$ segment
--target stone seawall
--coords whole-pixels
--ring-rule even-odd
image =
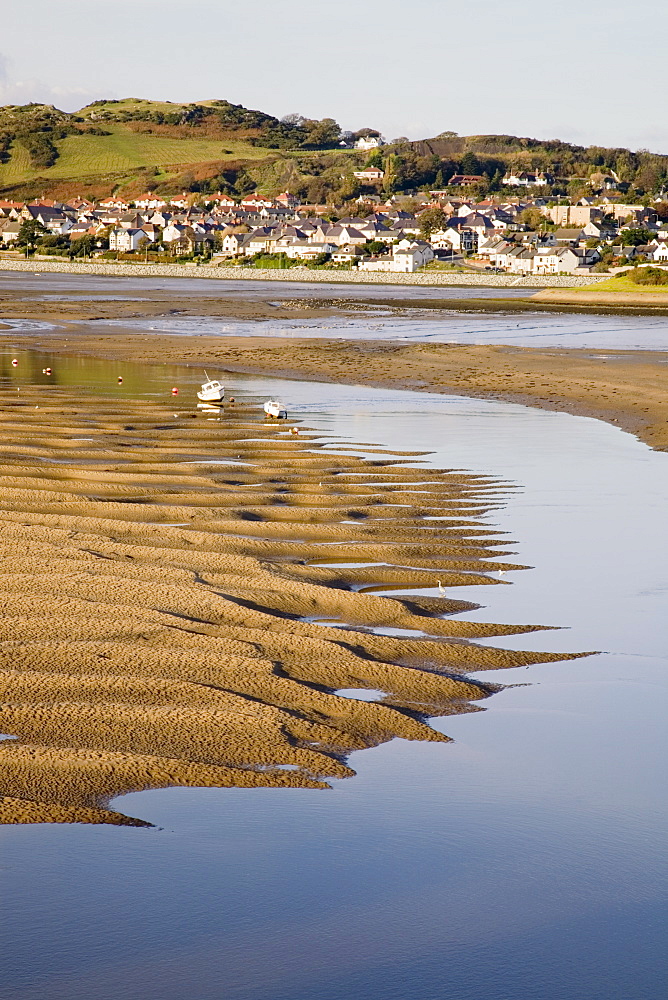
[[[447,286],[550,288],[567,288],[591,285],[607,279],[609,275],[519,277],[515,275],[509,275],[444,272],[419,272],[411,274],[372,272],[317,271],[306,268],[276,269],[259,269],[251,267],[229,267],[213,265],[192,266],[188,265],[132,264],[100,261],[81,263],[38,260],[23,261],[0,259],[0,270],[33,273],[64,273],[127,277],[205,278],[223,280],[286,281],[290,282],[386,285]]]

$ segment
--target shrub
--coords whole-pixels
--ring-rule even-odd
[[[649,266],[651,267],[634,268],[625,275],[632,281],[637,284],[644,285],[668,285],[668,270]]]

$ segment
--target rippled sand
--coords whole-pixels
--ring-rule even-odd
[[[467,672],[566,658],[562,654],[513,652],[479,644],[486,637],[529,631],[531,627],[471,623],[447,616],[472,606],[451,597],[383,597],[381,588],[430,588],[499,582],[495,570],[509,566],[507,540],[479,519],[510,487],[484,477],[411,467],[411,456],[351,456],[323,450],[321,435],[291,434],[284,424],[262,422],[255,411],[228,404],[221,416],[185,409],[175,416],[173,403],[73,396],[67,389],[30,388],[0,396],[0,732],[14,738],[0,741],[0,822],[144,823],[109,808],[109,800],[127,791],[170,786],[256,786],[327,787],[328,780],[352,775],[345,755],[397,736],[415,740],[446,740],[426,723],[427,717],[473,710],[498,687],[467,678]],[[380,690],[385,698],[371,702],[336,695],[338,689]]]

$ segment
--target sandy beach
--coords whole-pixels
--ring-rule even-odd
[[[87,397],[85,402],[64,388],[26,387],[11,397],[6,389],[0,410],[0,494],[2,541],[0,652],[0,730],[12,738],[0,741],[0,822],[144,823],[109,807],[110,799],[127,791],[177,785],[326,787],[329,780],[351,775],[346,754],[398,736],[416,740],[443,740],[425,718],[472,710],[499,687],[468,678],[467,672],[562,659],[563,654],[506,651],[479,643],[488,637],[533,630],[533,626],[481,624],[443,617],[472,606],[451,597],[384,598],[365,587],[493,584],[510,541],[477,521],[505,487],[485,477],[409,467],[410,455],[379,454],[374,458],[331,453],[304,428],[299,435],[258,419],[257,413],[231,404],[221,419],[189,409],[174,414],[174,402]],[[338,696],[339,689],[382,691],[380,702]],[[369,631],[377,627],[402,630],[402,637]],[[341,569],[320,565],[332,557],[332,545]],[[426,520],[448,514],[448,523]]]

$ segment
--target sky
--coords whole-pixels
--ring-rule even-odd
[[[429,138],[447,129],[464,134],[503,133],[668,153],[668,128],[659,66],[668,28],[668,5],[658,0],[562,0],[558,4],[529,0],[340,0],[327,4],[312,0],[125,0],[5,0],[0,16],[0,104],[46,102],[71,112],[94,99],[136,97],[182,102],[221,98],[279,116],[295,112],[311,118],[334,117],[344,129],[377,128],[388,138]]]

